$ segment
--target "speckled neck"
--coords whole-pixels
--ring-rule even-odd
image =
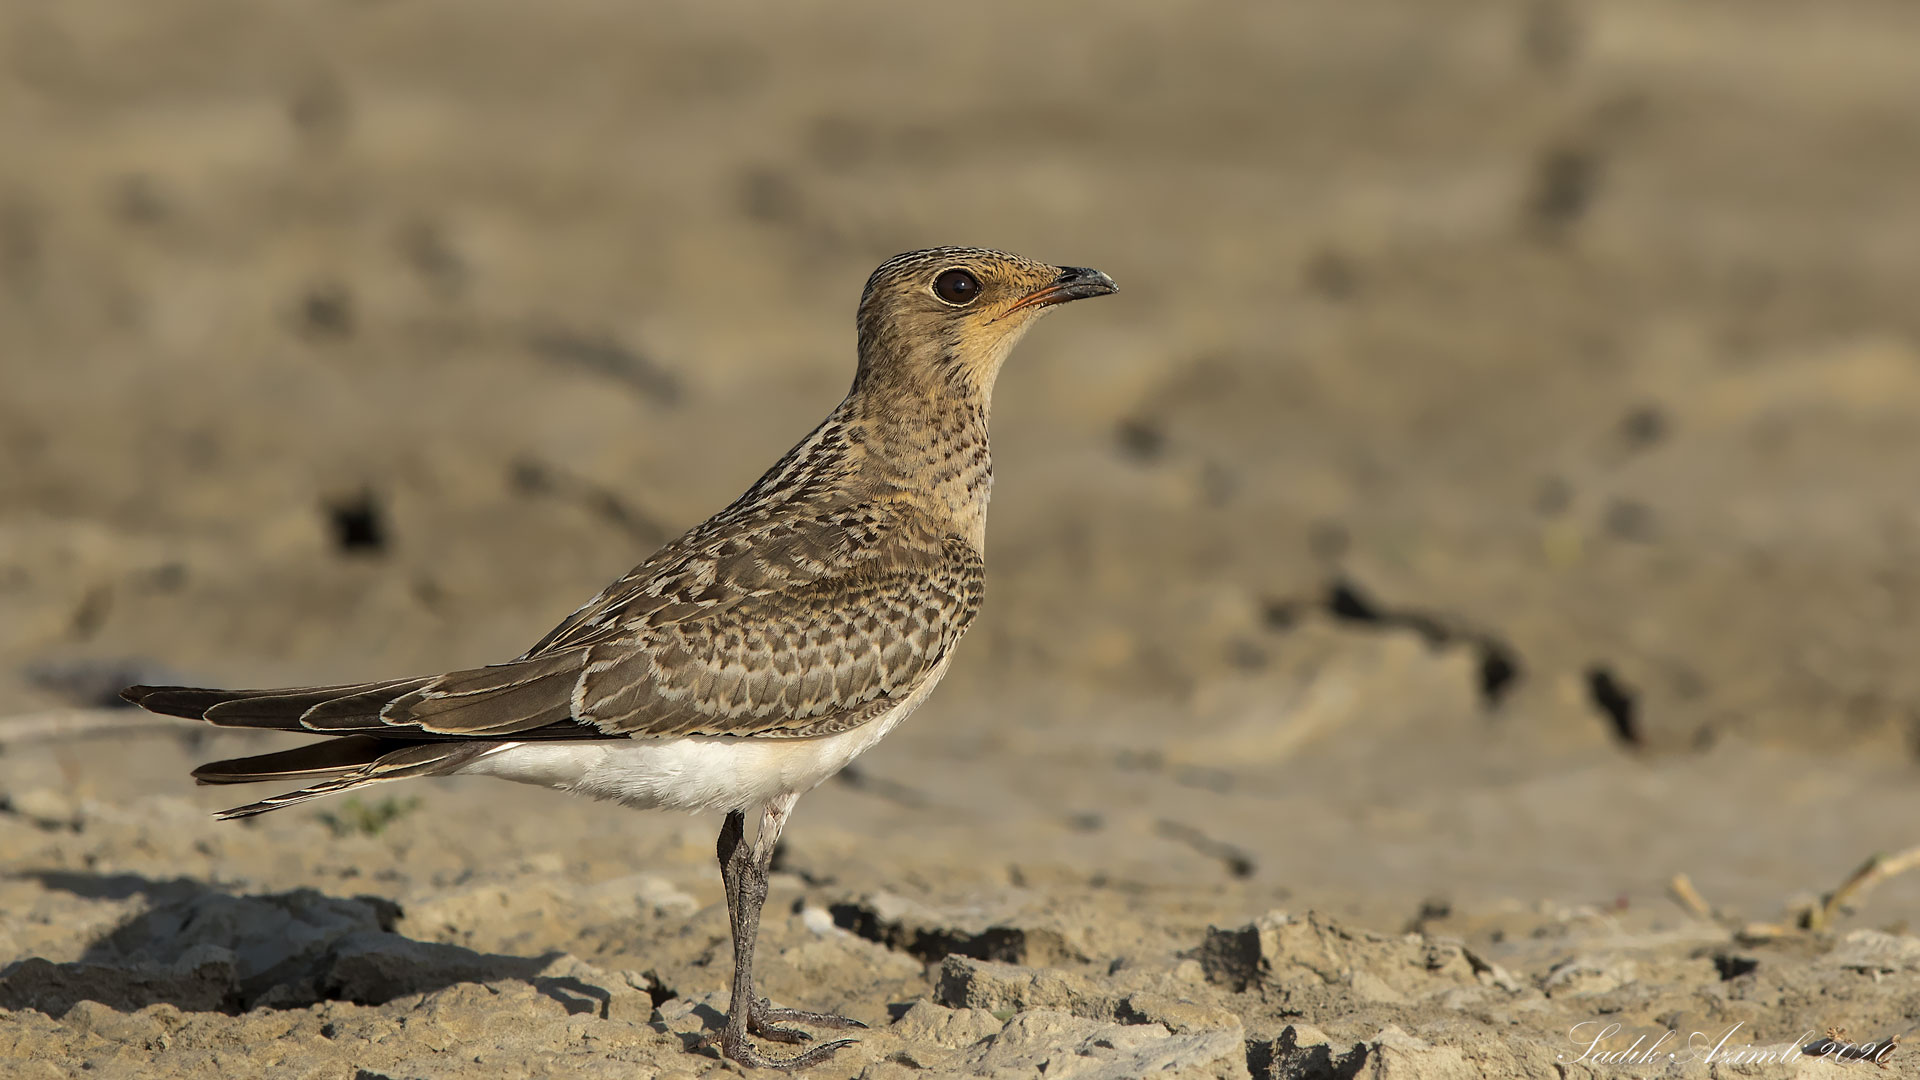
[[[849,398],[867,439],[868,458],[864,471],[873,480],[922,502],[925,510],[951,534],[967,538],[977,551],[984,552],[985,515],[991,493],[992,473],[987,404],[983,397],[955,399],[949,390],[929,389],[870,397],[857,392]]]

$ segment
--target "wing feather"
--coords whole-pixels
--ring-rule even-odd
[[[606,733],[648,737],[707,734],[801,737],[877,701],[906,694],[944,660],[979,610],[984,583],[981,559],[964,540],[952,537],[919,552],[896,551],[856,571],[777,593],[737,600],[724,611],[695,620],[649,627],[630,637],[589,646],[576,700],[583,705],[578,718]]]
[[[979,610],[984,580],[982,557],[963,539],[908,527],[915,522],[877,504],[863,504],[808,518],[700,540],[700,530],[624,578],[514,662],[431,677],[344,686],[257,691],[133,687],[127,694],[145,707],[203,717],[215,723],[407,740],[657,738],[697,735],[800,737],[856,727],[909,693],[944,662]]]
[[[730,508],[647,559],[564,620],[523,655],[523,659],[609,640],[643,627],[668,625],[705,617],[748,598],[772,594],[851,571],[886,550],[886,539],[903,531],[903,515],[895,500],[874,499],[858,501],[831,501],[806,513],[765,514],[765,508]]]

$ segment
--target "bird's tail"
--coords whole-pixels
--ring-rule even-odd
[[[222,726],[316,733],[340,729],[341,735],[287,750],[209,763],[194,769],[192,776],[202,784],[236,784],[278,781],[302,782],[299,789],[217,813],[222,820],[246,817],[385,781],[456,773],[463,765],[506,744],[499,740],[476,739],[436,740],[350,732],[355,728],[378,727],[382,707],[432,680],[422,678],[386,682],[273,690],[220,690],[180,687],[130,686],[121,695],[138,706],[163,714],[203,719]]]
[[[433,676],[378,682],[278,689],[225,690],[171,686],[131,686],[120,692],[122,697],[135,705],[160,714],[205,720],[220,726],[327,733],[381,728],[379,717],[385,706],[435,681]]]
[[[273,753],[209,763],[194,770],[193,775],[201,784],[228,784],[294,780],[309,781],[299,789],[217,813],[222,820],[246,817],[382,782],[456,773],[462,766],[501,747],[506,742],[487,740],[428,742],[389,740],[366,736],[350,736]]]
[[[246,817],[386,781],[449,774],[507,743],[490,740],[468,740],[437,742],[392,740],[369,736],[349,736],[266,754],[213,762],[196,768],[192,774],[200,784],[236,784],[269,781],[306,781],[305,787],[217,813],[222,820]]]

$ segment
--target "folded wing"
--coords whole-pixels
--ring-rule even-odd
[[[785,588],[742,588],[739,569],[691,590],[660,590],[653,612],[679,608],[670,620],[638,615],[631,598],[622,606],[626,614],[589,631],[551,637],[546,647],[511,663],[422,678],[296,689],[235,691],[172,687],[131,687],[125,697],[155,712],[202,718],[218,725],[400,740],[658,738],[694,735],[801,737],[848,729],[876,714],[876,706],[907,695],[942,661],[978,612],[984,583],[980,556],[962,539],[949,537],[924,543],[886,542],[833,573],[794,583],[797,573],[780,574]],[[761,552],[743,567],[768,580]],[[701,606],[700,595],[721,597]]]

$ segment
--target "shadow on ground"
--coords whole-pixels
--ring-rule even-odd
[[[129,874],[98,874],[51,870],[16,875],[87,899],[147,898],[152,906],[93,942],[78,961],[64,964],[31,957],[0,971],[0,1009],[30,1008],[58,1018],[85,999],[128,1013],[156,1003],[169,1003],[184,1011],[240,1013],[259,1008],[298,1009],[331,999],[372,1005],[461,984],[520,979],[575,1013],[606,1014],[607,993],[573,979],[540,976],[560,953],[529,957],[482,953],[455,945],[417,941],[395,932],[400,906],[375,896],[334,897],[310,888],[262,895],[235,895],[214,884],[187,878],[160,880]]]

